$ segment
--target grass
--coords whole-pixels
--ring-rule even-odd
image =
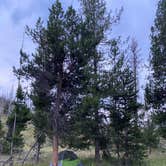
[[[166,158],[158,158],[154,159],[149,159],[145,162],[145,166],[166,166]],[[81,160],[83,161],[82,162],[84,166],[95,166],[94,160],[91,158],[85,158]],[[101,164],[101,166],[116,166],[118,165],[114,162],[116,161],[102,161]],[[49,166],[49,160],[45,160],[47,161],[43,161],[37,165],[36,166]],[[33,164],[27,164],[29,165],[25,165],[28,166],[34,166]]]
[[[166,152],[164,152],[161,150],[154,150],[152,154],[145,160],[146,166],[166,166]],[[51,153],[52,149],[49,140],[47,142],[42,149],[42,153],[41,162],[37,165],[34,162],[33,164],[31,159],[29,159],[29,163],[24,166],[50,166],[49,165],[51,158]],[[95,166],[95,163],[93,158],[94,154],[94,150],[93,148],[87,151],[78,151],[76,152],[79,157],[80,157],[82,162],[84,166]],[[29,124],[28,123],[27,129],[22,133],[24,137],[25,142],[24,151],[27,151],[34,142],[35,141],[33,137],[34,129],[33,125]],[[108,161],[102,161],[100,165],[103,166],[117,166],[115,159],[111,159]],[[6,120],[6,117],[2,117],[2,122],[4,126],[4,131],[6,128],[5,124]],[[0,160],[4,160],[7,159],[7,156],[4,156],[0,155]],[[15,166],[19,166],[17,163]],[[164,144],[165,145],[166,145],[165,141]],[[62,150],[64,149],[59,149]]]
[[[141,165],[143,166],[166,166],[166,157],[161,158],[159,157],[157,158],[151,159],[147,159],[144,164]],[[111,161],[103,161],[101,162],[101,166],[117,166],[117,163],[113,160],[114,161],[109,160]],[[83,162],[84,166],[95,166],[94,160],[92,159],[83,159]]]
[[[166,166],[166,153],[164,153],[159,150],[154,150],[152,154],[150,155],[146,161],[147,166]]]
[[[162,153],[159,151],[155,151],[145,160],[145,164],[141,165],[142,166],[166,166],[166,153]],[[91,151],[80,151],[78,153],[76,152],[79,156],[80,157],[82,162],[84,166],[95,166],[95,164],[94,160],[92,156],[93,151],[89,152]],[[45,152],[43,158],[42,156],[41,162],[37,165],[35,163],[31,163],[31,162],[28,164],[24,166],[48,166],[49,166],[51,158],[51,154],[50,152],[48,153]],[[117,166],[117,163],[115,159],[113,158],[108,161],[101,161],[101,162],[100,166]],[[90,154],[90,157],[87,157],[87,152]],[[20,165],[15,165],[18,166]]]
[[[149,166],[166,166],[166,158],[159,158],[161,159],[157,158],[159,159],[151,159],[146,161],[146,165]]]
[[[145,161],[145,166],[166,166],[166,151],[164,154],[161,149],[160,151],[159,149],[157,150],[153,150],[153,152]],[[76,152],[77,154],[81,159],[84,166],[95,166],[95,163],[93,158],[94,154],[94,150],[92,147],[92,149],[84,151],[78,151]],[[51,158],[51,146],[48,140],[47,142],[43,148],[42,151],[42,159],[38,166],[49,166],[49,165]],[[27,147],[34,142],[33,137],[33,126],[29,126],[27,130],[26,130],[24,134],[24,138],[30,138],[30,139],[26,141],[26,144],[25,148],[27,151]],[[117,163],[115,159],[111,159],[108,161],[103,161],[101,162],[101,166],[117,166]],[[30,165],[25,165],[28,166],[33,166],[37,164],[28,164]],[[64,149],[59,149],[62,150]],[[29,132],[30,131],[32,132]]]
[[[159,150],[154,150],[152,154],[145,160],[145,164],[140,166],[166,166],[166,154]],[[93,159],[94,153],[94,149],[87,151],[78,151],[76,152],[80,158],[84,166],[95,166],[94,157]],[[49,166],[51,158],[51,151],[49,151],[49,149],[50,148],[45,148],[43,149],[42,150],[42,155],[40,163],[38,165],[33,162],[33,160],[29,159],[28,164],[24,165],[27,166]],[[117,163],[115,159],[113,158],[108,161],[102,161],[100,165],[101,166],[117,166]],[[18,164],[14,165],[17,166],[21,166]],[[48,151],[45,151],[45,149],[47,149]],[[0,159],[2,157],[1,155]]]

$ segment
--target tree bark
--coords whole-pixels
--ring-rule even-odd
[[[120,165],[120,151],[119,144],[117,144],[117,155],[118,161],[118,165]]]
[[[40,157],[40,152],[41,146],[39,142],[37,143],[36,156],[36,162],[38,165]]]
[[[120,156],[121,158],[120,153],[120,134],[118,130],[117,132],[117,138],[116,147],[116,151],[118,162],[118,166],[120,166],[121,165],[120,160]],[[116,101],[115,104],[116,106]]]
[[[95,162],[96,166],[99,166],[100,164],[100,148],[98,139],[95,139]]]
[[[10,154],[11,160],[9,165],[12,166],[13,166],[13,148],[14,144],[13,146],[14,142],[14,138],[16,127],[16,123],[17,117],[15,112],[14,119],[14,121],[12,133],[12,138],[11,145]]]
[[[52,160],[53,166],[58,166],[58,137],[59,136],[55,135],[53,137],[53,153]]]
[[[149,154],[150,156],[152,152],[152,148],[150,146],[149,148]]]
[[[61,65],[61,72],[59,73],[58,80],[59,81],[57,87],[57,94],[56,98],[57,96],[56,103],[56,110],[55,108],[53,115],[54,113],[54,121],[53,128],[54,126],[53,141],[53,154],[52,158],[53,166],[58,166],[58,153],[59,137],[59,120],[60,116],[59,118],[60,108],[61,103],[62,87],[62,79],[63,75],[62,74],[63,68]]]

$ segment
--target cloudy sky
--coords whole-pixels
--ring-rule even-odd
[[[55,1],[53,0],[0,0],[0,93],[5,93],[9,91],[16,84],[16,80],[12,72],[12,66],[17,66],[19,61],[19,51],[21,47],[23,38],[24,29],[25,25],[33,26],[39,16],[46,20],[48,15],[48,9],[50,5]],[[123,5],[124,11],[121,18],[120,24],[116,25],[113,29],[112,33],[116,36],[117,35],[121,35],[125,38],[129,36],[134,37],[138,42],[139,46],[141,49],[140,53],[142,57],[146,60],[149,54],[150,40],[149,42],[150,28],[153,24],[154,19],[158,0],[107,0],[107,6],[114,11]],[[32,42],[25,36],[24,43],[24,49],[30,53],[34,48]],[[61,0],[64,7],[73,4],[77,7],[77,0]],[[145,71],[140,71],[143,76]]]

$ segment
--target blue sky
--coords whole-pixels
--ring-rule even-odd
[[[17,82],[12,72],[12,66],[17,66],[19,61],[19,51],[22,44],[23,34],[25,25],[33,26],[39,16],[46,20],[48,13],[48,8],[55,0],[0,0],[0,94],[9,92],[12,87],[16,85]],[[119,24],[113,27],[113,31],[112,32],[113,36],[122,35],[123,39],[129,36],[134,37],[138,42],[140,50],[141,48],[140,54],[142,58],[140,59],[146,60],[149,54],[150,40],[149,41],[150,32],[150,28],[153,24],[154,19],[158,0],[107,0],[107,4],[108,8],[111,8],[113,12],[117,9],[123,6],[124,10]],[[34,47],[31,41],[25,36],[24,45],[24,49],[29,52],[33,51]],[[77,0],[61,0],[64,7],[73,4],[77,7]],[[146,70],[140,70],[141,74],[141,78],[144,79],[145,74]]]

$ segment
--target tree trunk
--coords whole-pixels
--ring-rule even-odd
[[[124,158],[125,160],[125,166],[130,166],[131,165],[129,157],[129,151],[128,153],[129,149],[128,135],[128,129],[126,129],[125,134],[125,148],[124,146],[125,150]]]
[[[61,71],[58,77],[58,82],[59,80],[57,88],[57,94],[56,98],[57,96],[56,103],[56,109],[54,111],[54,126],[53,124],[54,129],[53,142],[53,156],[51,157],[53,157],[52,161],[53,159],[53,166],[58,166],[58,152],[59,138],[59,134],[58,136],[59,130],[59,120],[60,116],[59,118],[60,106],[61,102],[62,88],[62,71]]]
[[[117,156],[118,162],[118,166],[120,166],[120,150],[119,143],[115,146],[117,146]]]
[[[13,166],[13,148],[14,144],[13,146],[14,142],[14,138],[16,127],[16,123],[17,117],[15,112],[14,121],[12,133],[12,138],[11,145],[10,149],[11,147],[10,152],[10,154],[11,160],[9,165],[12,166]]]
[[[39,142],[37,143],[36,156],[36,163],[39,163],[40,156],[40,152],[41,146]]]
[[[149,148],[149,154],[150,156],[152,152],[152,148],[150,146]]]
[[[59,136],[55,135],[53,137],[53,153],[52,160],[53,166],[58,166],[58,137]]]
[[[100,164],[100,150],[99,143],[98,139],[95,139],[95,160],[96,166],[99,166]]]
[[[120,140],[119,131],[117,131],[117,138],[116,147],[116,151],[118,162],[118,166],[120,166]]]

